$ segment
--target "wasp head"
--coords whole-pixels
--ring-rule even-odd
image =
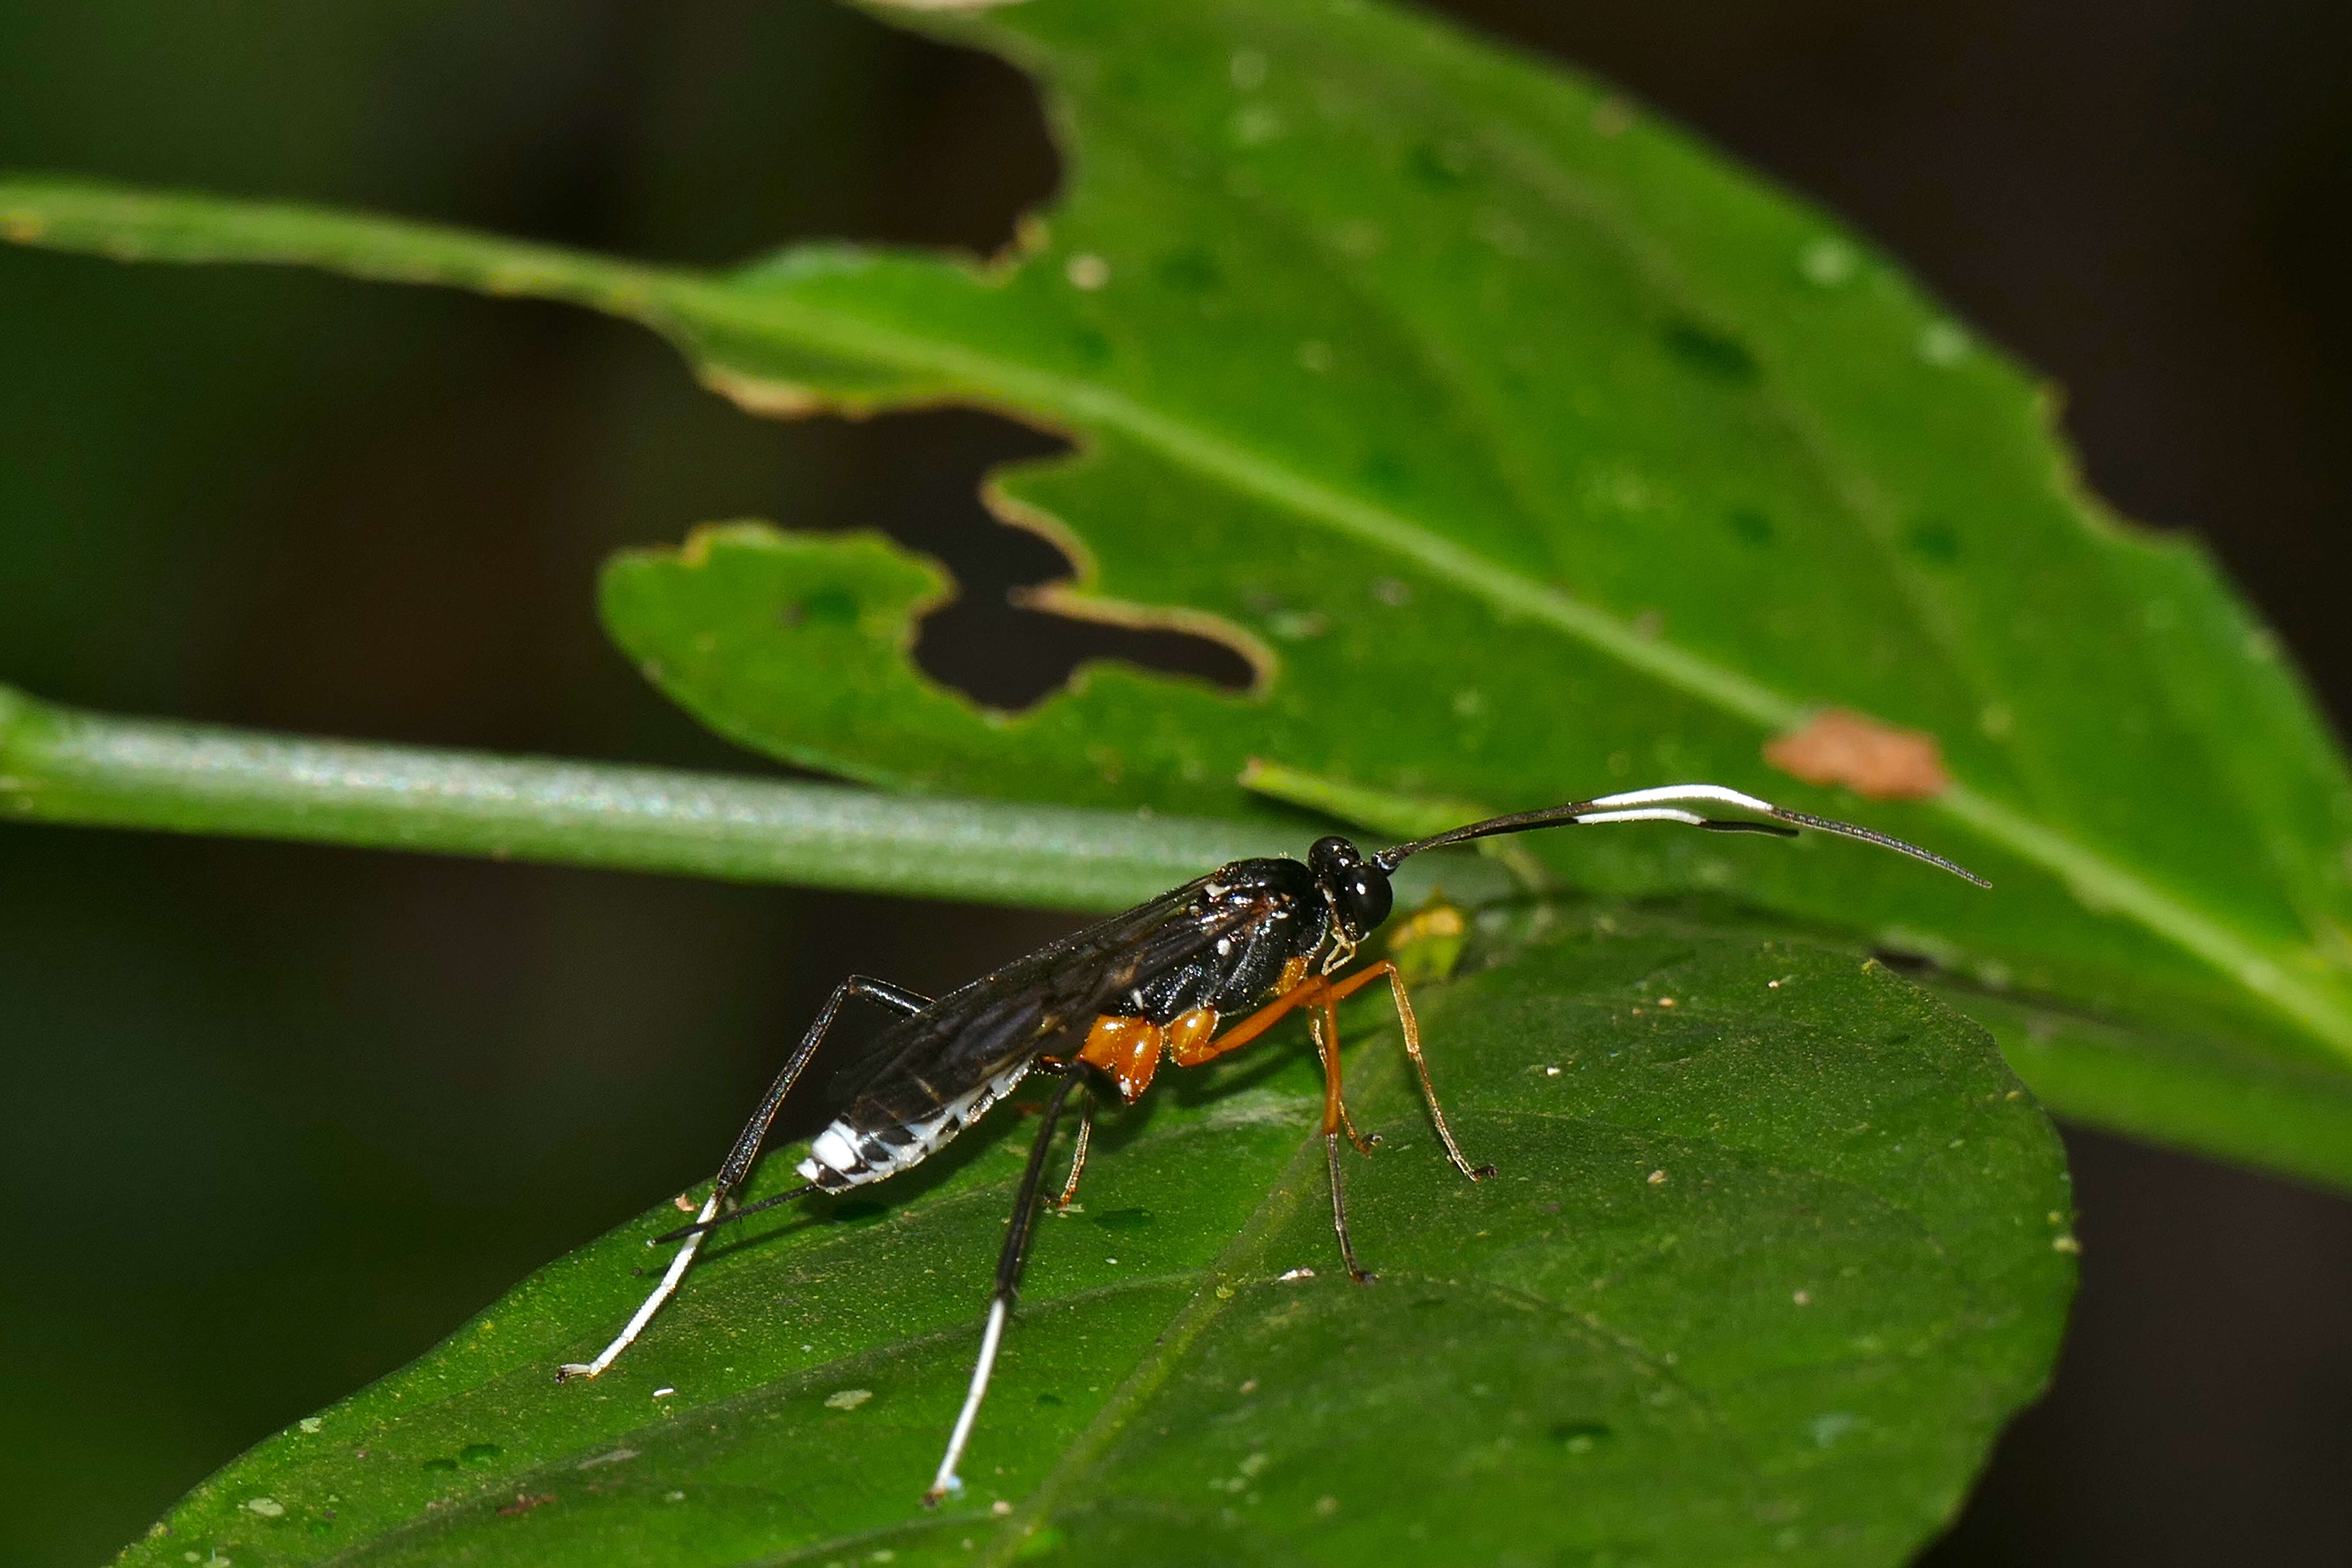
[[[1330,902],[1343,933],[1350,942],[1357,942],[1381,924],[1392,910],[1392,891],[1385,869],[1365,859],[1349,840],[1334,835],[1317,841],[1309,850],[1308,862],[1312,874]]]

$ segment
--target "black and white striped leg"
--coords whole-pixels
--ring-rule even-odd
[[[1006,1240],[1000,1258],[981,1347],[968,1391],[934,1480],[922,1500],[926,1507],[936,1507],[944,1497],[962,1490],[963,1484],[956,1472],[983,1400],[1009,1314],[1016,1298],[1036,1210],[1045,1168],[1058,1120],[1070,1093],[1078,1087],[1083,1070],[1074,1066],[1062,1069],[1061,1079],[1044,1109],[1041,1124],[1023,1176]]]
[[[831,1027],[843,1003],[853,996],[867,998],[910,1016],[930,1005],[928,998],[886,982],[854,974],[836,987],[736,1139],[692,1227],[657,1285],[615,1338],[589,1363],[565,1363],[557,1370],[557,1382],[600,1375],[631,1344],[667,1300],[675,1293],[700,1247],[710,1226],[751,1172],[775,1116]]]

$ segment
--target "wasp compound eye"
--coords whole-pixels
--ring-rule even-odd
[[[1340,917],[1359,936],[1381,926],[1391,911],[1393,898],[1390,879],[1374,867],[1360,867],[1353,881],[1336,890]]]
[[[1309,850],[1309,866],[1319,884],[1328,892],[1338,915],[1351,938],[1360,938],[1384,922],[1392,909],[1392,891],[1384,869],[1366,860],[1349,839],[1334,836],[1318,840]]]

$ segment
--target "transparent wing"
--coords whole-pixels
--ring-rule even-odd
[[[1203,902],[1204,877],[1047,946],[946,995],[924,1012],[893,1025],[830,1080],[829,1100],[844,1105],[880,1085],[907,1084],[911,1102],[932,1095],[943,1101],[995,1079],[1069,1031],[1083,1027],[1116,1000],[1194,958],[1219,941],[1266,918],[1280,895]]]

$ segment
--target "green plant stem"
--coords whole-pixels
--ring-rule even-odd
[[[1300,853],[1314,831],[1305,818],[1294,826],[892,795],[832,784],[278,736],[231,728],[116,718],[40,701],[0,686],[0,819],[205,834],[449,854],[1084,911],[1121,910],[1236,857]],[[2057,1111],[2129,1133],[2158,1132],[2211,1155],[2352,1187],[2352,1095],[2333,1077],[2275,1063],[2252,1075],[2204,1051],[2089,1021],[2019,1019],[2017,1003],[1944,987],[1948,999],[1994,1029],[2021,1076]],[[1408,862],[1396,876],[1401,904],[1411,908],[1438,888],[1470,904],[1505,896],[1519,886],[1498,859],[1435,854]]]
[[[215,726],[117,718],[47,703],[0,686],[0,814],[23,821],[138,828],[432,852],[1080,910],[1121,910],[1236,857],[1303,852],[1302,836],[1279,826],[1147,816],[1129,813],[891,796],[849,787],[671,770],[288,737]],[[1458,859],[1404,883],[1407,898],[1423,897],[1439,872],[1464,895],[1507,886],[1498,868]]]

